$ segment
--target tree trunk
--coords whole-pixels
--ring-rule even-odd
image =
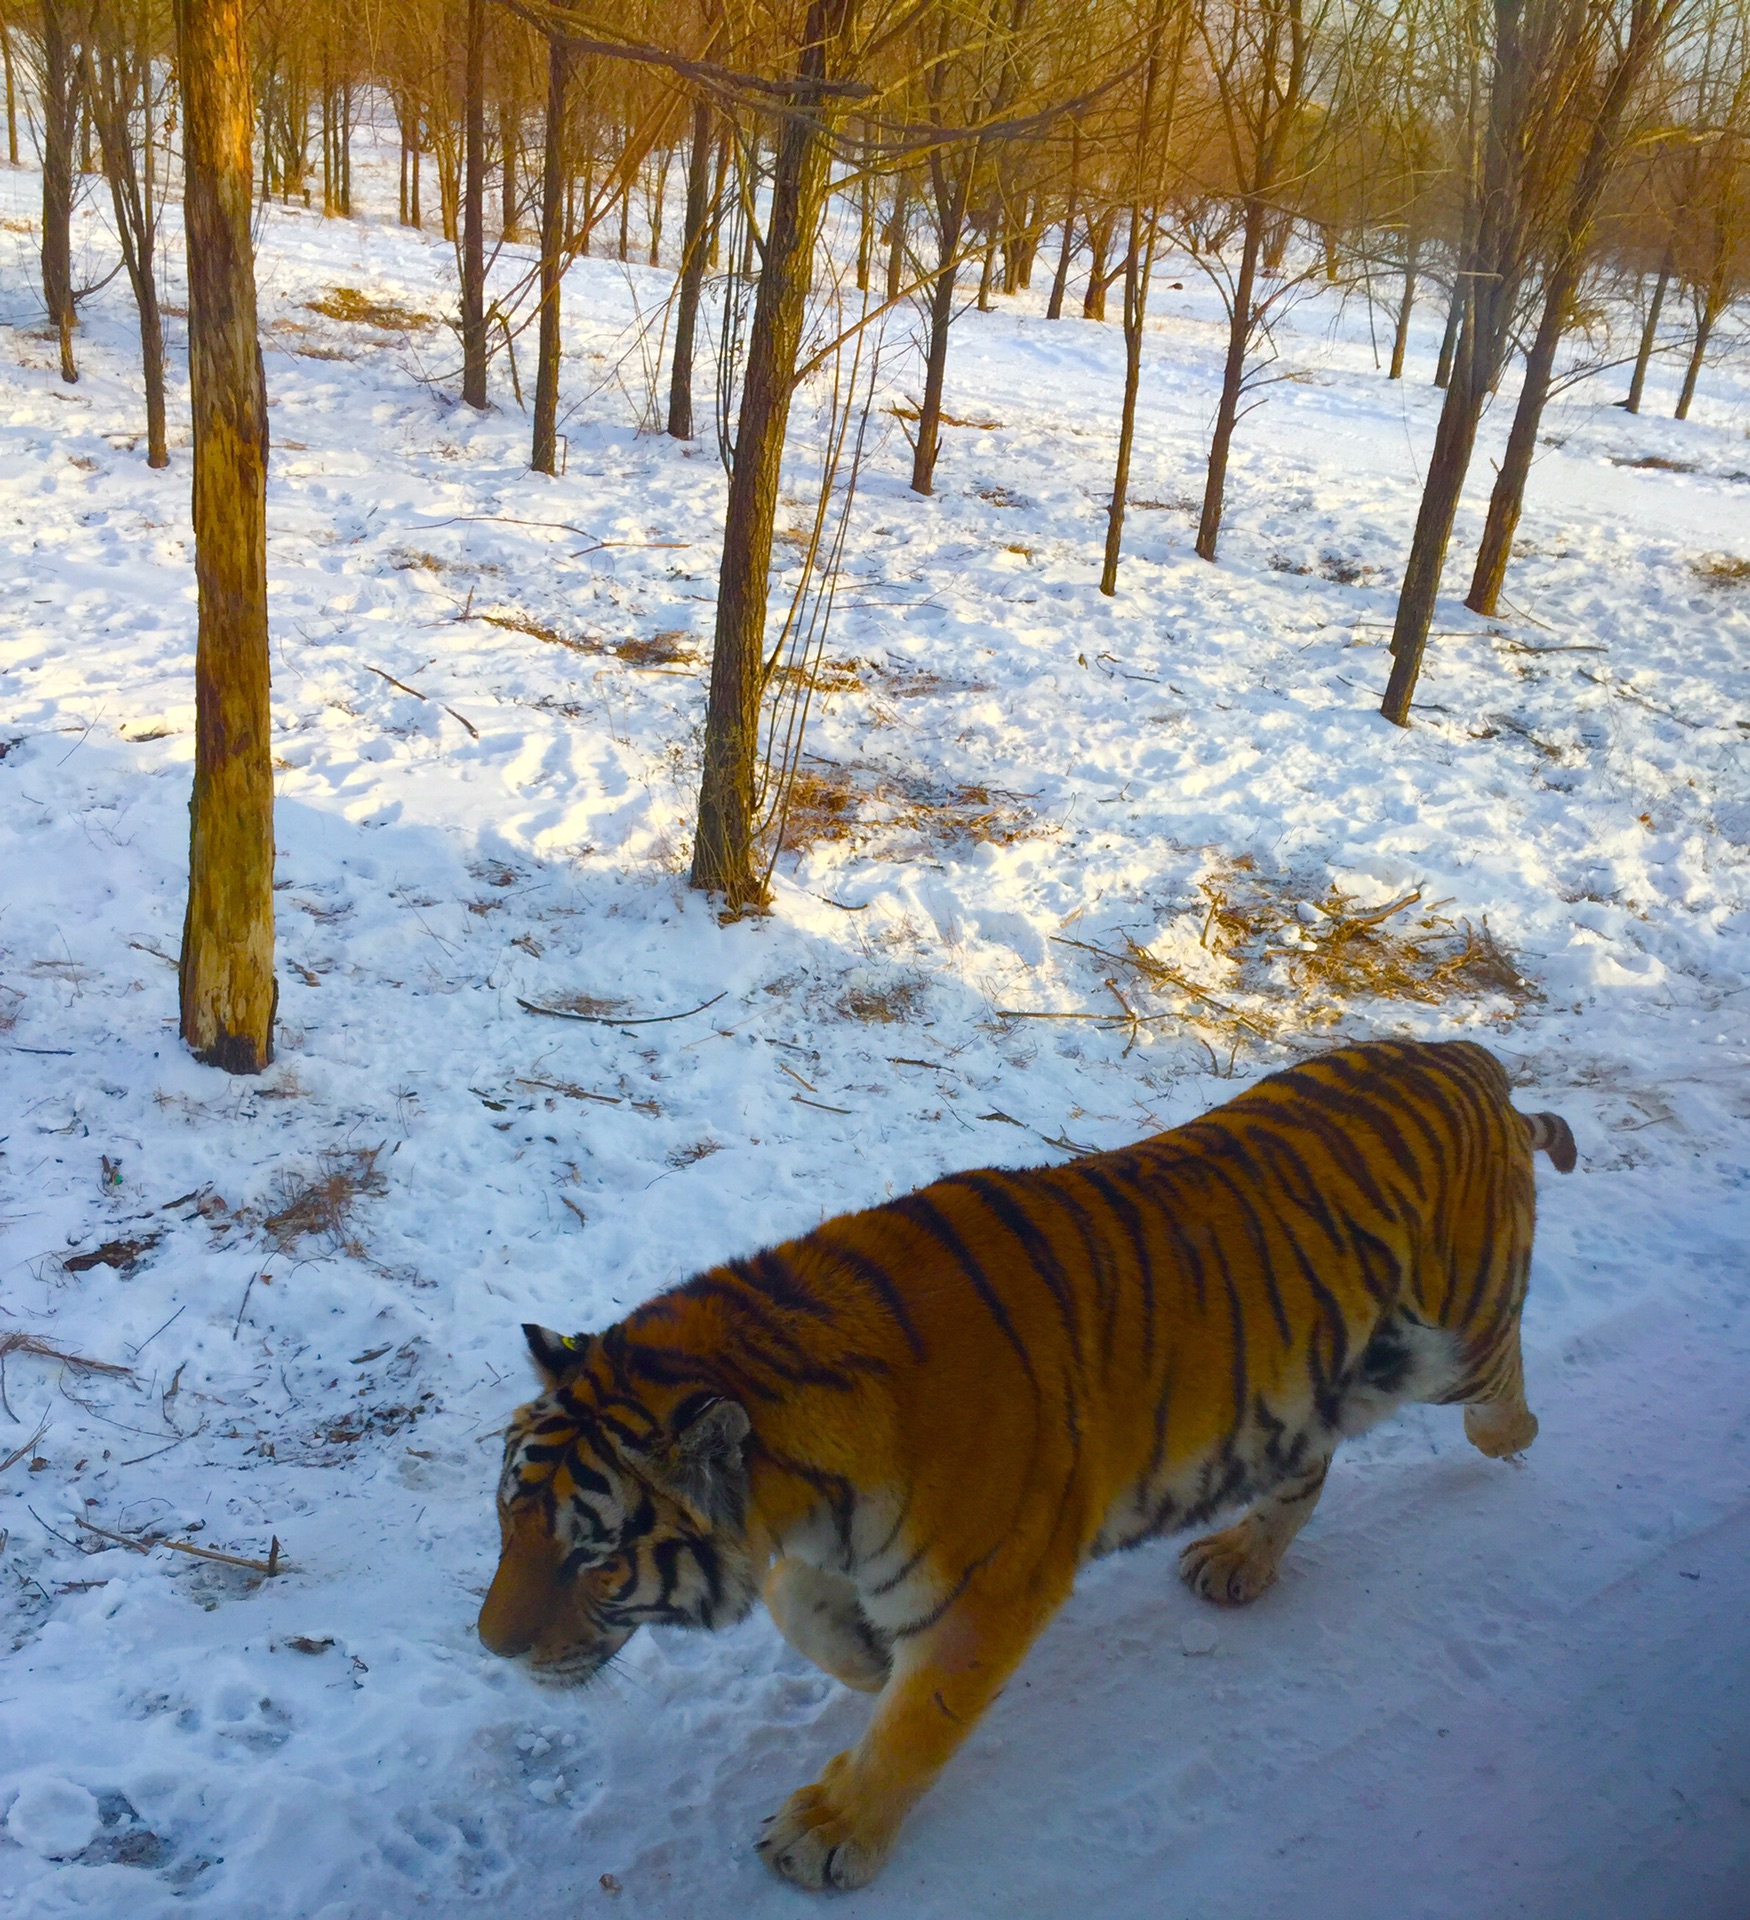
[[[1395,381],[1402,378],[1417,281],[1418,241],[1412,237],[1407,242],[1403,292],[1396,324],[1388,374],[1388,379]]]
[[[0,59],[3,59],[6,106],[9,164],[14,167],[21,165],[17,125],[15,80],[9,23],[0,15]]]
[[[463,231],[460,282],[461,328],[463,355],[463,400],[479,410],[487,406],[487,349],[484,304],[484,242],[483,209],[485,163],[484,98],[485,0],[467,0],[465,33]]]
[[[1437,388],[1446,388],[1449,383],[1465,305],[1465,280],[1461,271],[1456,270],[1433,381]]]
[[[1074,250],[1074,231],[1078,200],[1081,138],[1080,127],[1072,128],[1071,169],[1064,215],[1060,253],[1047,305],[1046,319],[1055,320],[1061,317]]]
[[[855,283],[858,291],[866,293],[870,288],[875,227],[874,214],[875,184],[873,171],[865,170],[859,192],[859,238]],[[866,170],[869,158],[865,154],[864,162]]]
[[[1488,616],[1495,614],[1521,512],[1525,485],[1535,451],[1537,432],[1578,275],[1578,260],[1559,262],[1547,286],[1538,329],[1528,353],[1521,392],[1497,476],[1466,602],[1473,611]]]
[[[1147,293],[1154,252],[1153,216],[1137,206],[1132,207],[1125,264],[1124,327],[1126,365],[1119,440],[1100,591],[1109,597],[1115,595],[1127,498],[1128,480],[1132,455]],[[1145,243],[1140,231],[1146,219],[1149,230]]]
[[[1656,51],[1675,0],[1656,9],[1646,0],[1638,0],[1626,44],[1617,59],[1593,120],[1585,153],[1564,213],[1559,247],[1547,275],[1543,312],[1531,349],[1504,456],[1495,483],[1466,605],[1487,616],[1496,612],[1557,353],[1591,244],[1595,218],[1617,160],[1627,106]]]
[[[124,52],[111,49],[102,53],[100,85],[96,64],[87,53],[85,77],[111,187],[113,211],[123,260],[136,300],[140,326],[148,444],[148,466],[157,470],[168,466],[163,338],[153,261],[155,233],[148,203],[143,195],[132,142],[130,119],[136,82]],[[139,84],[149,91],[151,84],[150,47],[143,44],[139,51]]]
[[[1679,421],[1687,421],[1699,378],[1721,303],[1714,300],[1710,292],[1698,317],[1697,328],[1680,393],[1674,412],[1674,418]]]
[[[1106,266],[1114,222],[1113,212],[1107,210],[1088,223],[1087,232],[1091,261],[1082,310],[1084,318],[1101,322],[1106,319],[1106,295],[1110,280]]]
[[[1658,326],[1673,267],[1672,249],[1668,247],[1660,268],[1642,332],[1628,395],[1624,403],[1625,411],[1638,415],[1643,397],[1646,377],[1656,340]]]
[[[1195,549],[1200,558],[1214,562],[1224,504],[1226,469],[1254,322],[1252,299],[1263,238],[1266,210],[1263,200],[1254,194],[1246,203],[1241,262],[1230,318],[1230,333],[1222,386],[1208,464],[1205,491]]]
[[[885,299],[890,302],[897,300],[905,283],[904,271],[909,210],[909,176],[902,171],[896,178],[889,227],[889,248],[886,274]]]
[[[541,300],[531,463],[532,469],[551,475],[555,472],[557,407],[561,352],[561,290],[565,233],[565,184],[567,172],[565,146],[566,105],[572,55],[564,41],[554,37],[548,43],[548,88],[544,134],[540,278]]]
[[[704,276],[710,215],[710,170],[713,144],[711,107],[703,95],[695,101],[688,171],[683,252],[677,307],[667,425],[669,435],[684,440],[693,437],[692,375],[697,321]]]
[[[940,239],[939,263],[929,309],[925,383],[920,407],[911,484],[912,491],[927,496],[933,492],[933,474],[940,447],[940,421],[949,333],[952,321],[960,241],[974,164],[972,156],[959,156],[959,175],[952,185],[944,178],[940,156],[930,156],[935,183]]]
[[[246,0],[176,0],[175,17],[182,96],[193,440],[193,507],[198,593],[197,720],[190,849],[190,886],[180,961],[181,1035],[198,1058],[231,1073],[256,1073],[272,1061],[274,1012],[273,795],[266,569],[267,406],[258,335],[251,238],[252,184],[250,68],[245,29]]]
[[[518,211],[517,155],[520,131],[514,107],[501,103],[498,116],[501,157],[501,177],[502,199],[501,233],[506,242],[519,238]]]
[[[76,105],[75,64],[70,0],[42,0],[43,95],[42,101],[43,223],[41,258],[43,293],[49,321],[59,338],[62,379],[71,384],[79,379],[71,342],[75,320],[71,275],[70,218],[72,201]]]
[[[693,887],[721,895],[727,912],[733,916],[763,905],[763,888],[755,870],[754,811],[770,561],[781,459],[811,276],[812,257],[827,181],[828,145],[818,121],[798,115],[780,122],[763,261],[749,337],[726,514],[699,805],[691,877]],[[809,0],[798,71],[803,80],[826,77],[829,52],[847,29],[856,0]]]

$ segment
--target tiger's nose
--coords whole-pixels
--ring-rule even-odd
[[[486,1649],[501,1657],[513,1657],[527,1652],[534,1644],[551,1611],[552,1583],[544,1579],[532,1579],[508,1561],[501,1563],[482,1606],[476,1627]]]

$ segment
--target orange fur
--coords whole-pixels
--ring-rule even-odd
[[[1254,1502],[1239,1523],[1184,1550],[1182,1577],[1212,1600],[1245,1601],[1263,1589],[1316,1500],[1334,1444],[1411,1398],[1467,1403],[1467,1432],[1491,1454],[1527,1445],[1537,1426],[1523,1400],[1518,1339],[1533,1230],[1532,1146],[1573,1146],[1556,1117],[1516,1115],[1500,1065],[1477,1045],[1385,1042],[1346,1048],[1272,1076],[1200,1120],[1120,1150],[1037,1171],[961,1173],[750,1258],[708,1270],[593,1338],[529,1333],[549,1389],[513,1422],[500,1501],[505,1551],[480,1621],[486,1643],[575,1678],[600,1664],[643,1617],[711,1623],[745,1608],[761,1580],[777,1624],[812,1660],[879,1695],[867,1733],[776,1815],[760,1847],[778,1871],[808,1886],[861,1884],[874,1874],[907,1813],[1023,1658],[1086,1559]]]

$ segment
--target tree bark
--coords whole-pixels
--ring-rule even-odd
[[[1402,378],[1407,348],[1407,342],[1416,289],[1419,245],[1413,236],[1407,240],[1404,286],[1396,323],[1388,375],[1388,379],[1394,381]]]
[[[973,153],[957,156],[959,172],[951,183],[945,175],[941,155],[932,154],[930,162],[935,182],[940,244],[939,263],[929,308],[925,380],[918,421],[911,486],[912,491],[927,496],[933,492],[933,472],[939,454],[941,411],[949,333],[952,322],[960,240],[975,161]]]
[[[1695,336],[1673,418],[1679,421],[1687,421],[1712,333],[1717,320],[1720,303],[1716,303],[1710,295],[1704,302],[1698,318]]]
[[[461,329],[463,353],[463,400],[479,410],[487,406],[487,349],[484,304],[484,239],[483,210],[485,165],[484,100],[485,0],[467,0],[465,36],[463,232],[460,278]]]
[[[691,875],[692,886],[721,896],[727,913],[739,915],[763,905],[763,889],[755,869],[754,808],[770,559],[782,453],[811,276],[812,257],[827,181],[828,143],[817,121],[794,115],[780,122],[769,217],[747,353],[725,523],[701,787]],[[800,79],[823,79],[855,8],[855,0],[810,0],[798,65]]]
[[[541,301],[531,460],[532,469],[551,475],[555,472],[557,408],[561,354],[561,294],[566,207],[566,175],[565,128],[571,57],[567,44],[555,36],[548,43],[548,87],[544,133],[540,269]]]
[[[130,122],[135,86],[151,88],[150,47],[143,43],[138,52],[138,71],[130,66],[125,46],[106,47],[101,56],[101,84],[96,62],[86,55],[86,82],[111,187],[113,211],[123,260],[136,301],[140,327],[148,445],[148,466],[157,470],[168,466],[163,337],[154,268],[154,222],[135,161]]]
[[[909,210],[909,175],[902,171],[896,177],[889,226],[889,248],[886,272],[885,299],[890,302],[897,300],[904,285],[904,271]]]
[[[44,81],[42,98],[43,232],[41,247],[42,287],[49,321],[59,338],[62,379],[71,385],[79,379],[71,342],[75,319],[71,274],[70,219],[72,201],[76,107],[75,62],[70,0],[43,0],[41,19]]]
[[[273,806],[265,513],[268,419],[257,320],[251,238],[252,184],[250,66],[245,31],[246,0],[176,0],[175,17],[182,96],[193,440],[193,504],[198,600],[196,753],[191,811],[190,886],[180,962],[181,1036],[200,1060],[234,1073],[255,1073],[271,1063],[277,990],[274,979]]]
[[[14,69],[9,24],[0,14],[0,58],[3,58],[6,107],[9,164],[14,167],[20,166],[20,154],[17,127],[16,97]]]
[[[702,96],[695,101],[688,172],[682,266],[678,295],[667,425],[669,435],[684,440],[693,437],[692,379],[697,321],[705,269],[710,215],[710,173],[713,144],[712,115],[709,101]]]
[[[1087,224],[1087,236],[1091,259],[1088,280],[1084,295],[1082,312],[1084,318],[1100,322],[1106,319],[1106,295],[1110,280],[1106,267],[1114,221],[1114,214],[1107,209]]]
[[[1433,380],[1433,384],[1443,389],[1448,386],[1463,316],[1465,301],[1463,274],[1455,274]]]
[[[1052,320],[1061,318],[1074,249],[1074,229],[1077,210],[1080,166],[1080,127],[1072,128],[1072,151],[1070,175],[1063,223],[1061,247],[1047,306],[1046,318]]]
[[[1118,449],[1100,589],[1107,597],[1115,596],[1134,440],[1135,413],[1140,381],[1140,366],[1147,293],[1154,252],[1153,213],[1137,205],[1132,207],[1125,267],[1124,304],[1125,378]],[[1139,231],[1146,221],[1149,231],[1145,241]]]
[[[1213,432],[1195,552],[1207,561],[1215,561],[1224,503],[1226,467],[1238,409],[1253,324],[1252,304],[1266,216],[1265,202],[1255,194],[1246,203],[1240,268],[1230,318],[1230,334],[1215,428]]]
[[[1658,274],[1640,341],[1628,395],[1624,403],[1625,410],[1632,414],[1639,414],[1646,377],[1656,341],[1658,325],[1673,269],[1672,249],[1668,246]]]

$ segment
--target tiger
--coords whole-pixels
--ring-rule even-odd
[[[1534,1228],[1534,1151],[1570,1172],[1575,1139],[1559,1115],[1516,1112],[1501,1063],[1474,1042],[1385,1041],[1343,1046],[1269,1075],[1203,1117],[1121,1148],[1038,1169],[963,1171],[686,1280],[595,1335],[523,1328],[542,1391],[510,1419],[497,1501],[502,1553],[478,1618],[482,1643],[554,1684],[586,1681],[646,1622],[713,1629],[741,1620],[761,1596],[784,1639],[832,1677],[878,1696],[863,1737],[781,1805],[754,1844],[777,1874],[806,1888],[856,1888],[876,1875],[906,1816],[1014,1673],[1087,1560],[1243,1511],[1182,1549],[1179,1575],[1204,1600],[1238,1606],[1263,1593],[1317,1503],[1336,1444],[1411,1402],[1461,1403],[1466,1435],[1488,1457],[1516,1456],[1539,1430],[1525,1397],[1520,1332]]]

